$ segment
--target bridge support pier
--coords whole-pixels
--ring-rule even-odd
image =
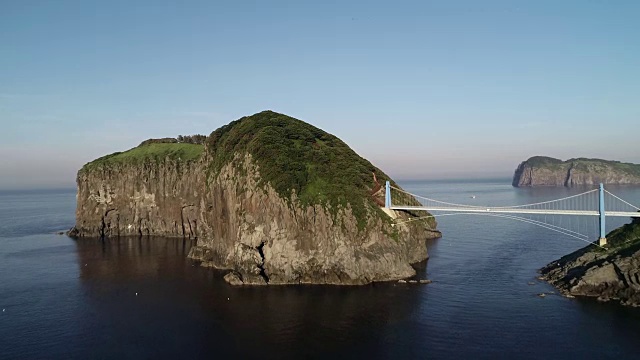
[[[605,221],[606,217],[605,216],[605,212],[604,191],[604,187],[601,182],[599,185],[599,208],[600,230],[600,236],[598,242],[599,246],[603,246],[607,244],[606,234]]]

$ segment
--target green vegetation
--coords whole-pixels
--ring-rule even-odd
[[[594,171],[612,169],[626,173],[632,176],[640,176],[640,164],[624,163],[617,161],[587,158],[574,158],[564,161],[550,157],[540,156],[535,156],[528,159],[525,163],[532,167],[539,168],[547,168],[553,170],[557,170],[561,168],[567,168],[572,165],[576,170],[589,171]]]
[[[621,248],[625,248],[632,245],[640,242],[640,218],[632,218],[632,222],[616,229],[607,234],[607,241],[610,245],[618,250]]]
[[[198,134],[194,134],[196,135],[178,135],[177,139],[175,140],[180,143],[199,144],[203,145],[206,141],[207,137],[204,135]]]
[[[190,161],[197,160],[201,155],[204,149],[203,145],[183,143],[151,142],[137,147],[124,152],[118,152],[101,157],[85,165],[81,170],[86,171],[101,166],[115,164],[133,164],[151,160],[157,162],[163,161],[168,158],[173,159],[179,159],[183,161]]]
[[[208,148],[212,157],[211,172],[215,174],[226,164],[232,161],[235,154],[249,152],[259,167],[262,183],[268,182],[281,197],[290,201],[294,191],[302,205],[319,204],[330,207],[333,214],[337,213],[338,208],[346,208],[348,203],[358,221],[358,229],[364,229],[368,212],[383,215],[370,192],[376,187],[373,176],[374,172],[380,185],[384,185],[385,181],[390,179],[386,174],[358,155],[342,141],[335,136],[302,121],[271,111],[265,111],[248,117],[244,117],[214,131],[207,140]]]
[[[171,138],[167,137],[165,138],[151,138],[146,140],[142,142],[138,147],[156,143],[176,143],[179,141],[175,138]]]
[[[530,166],[540,167],[548,165],[558,165],[563,163],[563,161],[558,159],[553,158],[544,156],[535,156],[530,158],[526,161]]]
[[[142,142],[139,146],[149,145],[155,143],[178,143],[197,144],[204,145],[207,137],[204,135],[198,134],[193,135],[178,135],[177,138],[172,138],[168,137],[164,138],[154,138],[148,139]]]
[[[528,159],[525,163],[532,167],[539,168],[547,168],[557,170],[564,166],[566,164],[562,161],[554,158],[542,156],[535,156]]]
[[[618,171],[626,173],[632,176],[640,176],[640,165],[629,163],[622,163],[618,161],[614,161],[597,159],[578,158],[576,159],[571,159],[566,161],[566,163],[573,163],[575,168],[585,171],[593,171],[610,169],[614,169]]]

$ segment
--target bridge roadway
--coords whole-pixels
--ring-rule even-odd
[[[395,210],[418,211],[436,211],[451,212],[474,213],[489,213],[512,214],[525,214],[548,215],[566,215],[589,216],[598,216],[601,214],[597,211],[575,210],[556,210],[534,209],[503,208],[499,207],[435,207],[413,206],[396,206],[392,205],[390,209]],[[636,217],[640,218],[640,212],[605,211],[605,216],[624,217]]]

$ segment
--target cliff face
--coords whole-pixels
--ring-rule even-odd
[[[311,172],[310,168],[323,165],[307,161],[306,171],[293,189],[287,191],[282,181],[292,181],[277,171],[271,173],[278,178],[265,176],[265,160],[260,158],[260,150],[273,145],[269,142],[257,143],[258,125],[271,132],[276,131],[270,127],[289,126],[294,119],[268,112],[259,114],[259,119],[245,118],[213,132],[201,155],[152,157],[147,156],[135,161],[123,161],[128,152],[88,164],[78,173],[77,223],[71,234],[81,237],[104,237],[152,235],[194,238],[198,244],[190,252],[191,257],[202,261],[202,265],[233,270],[224,278],[235,284],[294,284],[298,283],[357,284],[405,278],[416,274],[410,264],[428,258],[425,239],[439,236],[434,219],[395,224],[393,218],[408,219],[414,215],[401,212],[384,212],[379,205],[383,203],[384,188],[379,185],[389,177],[360,157],[361,173],[350,174],[362,180],[357,187],[347,190],[358,195],[347,200],[340,190],[344,186],[332,187],[331,179]],[[325,133],[319,133],[313,149],[336,140]],[[344,146],[337,146],[341,157],[358,156],[347,152]],[[250,132],[240,133],[232,127],[244,123]],[[323,153],[332,156],[334,148],[329,145]],[[252,144],[252,149],[238,146],[242,141]],[[289,137],[299,141],[298,133],[288,133]],[[281,163],[285,170],[296,162]],[[302,146],[296,154],[306,151]],[[228,140],[236,147],[230,149]],[[134,151],[141,152],[144,145]]]
[[[625,305],[640,306],[640,221],[636,220],[636,223],[629,224],[607,235],[610,246],[604,250],[592,245],[577,251],[549,264],[545,268],[541,269],[542,277],[556,287],[566,296],[578,296],[595,297],[601,301],[617,301]]]
[[[516,187],[537,186],[565,186],[605,184],[640,184],[640,165],[596,159],[572,159],[565,161],[552,158],[537,156],[522,162],[515,171],[512,184]]]

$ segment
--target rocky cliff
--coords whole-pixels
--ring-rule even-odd
[[[417,214],[383,210],[384,182],[390,178],[334,136],[301,121],[281,114],[265,111],[233,122],[212,132],[203,145],[178,143],[172,141],[146,142],[126,152],[109,155],[87,164],[78,173],[77,222],[71,234],[78,237],[103,237],[156,235],[197,239],[197,246],[192,249],[190,256],[201,261],[202,265],[232,270],[225,278],[233,284],[296,284],[300,283],[359,284],[405,278],[416,274],[410,264],[427,259],[426,239],[440,236],[433,218],[417,219]],[[411,218],[418,220],[395,224]],[[411,197],[405,202],[416,202]]]
[[[567,296],[578,296],[595,297],[602,301],[617,301],[625,305],[640,306],[640,219],[636,218],[633,222],[611,232],[607,237],[609,245],[605,249],[592,245],[588,246],[549,264],[545,268],[541,269],[542,277],[558,288],[560,292]]]
[[[548,157],[536,156],[521,163],[515,171],[512,184],[516,187],[537,186],[565,186],[605,184],[640,184],[640,165],[596,159],[577,158],[564,161]]]

